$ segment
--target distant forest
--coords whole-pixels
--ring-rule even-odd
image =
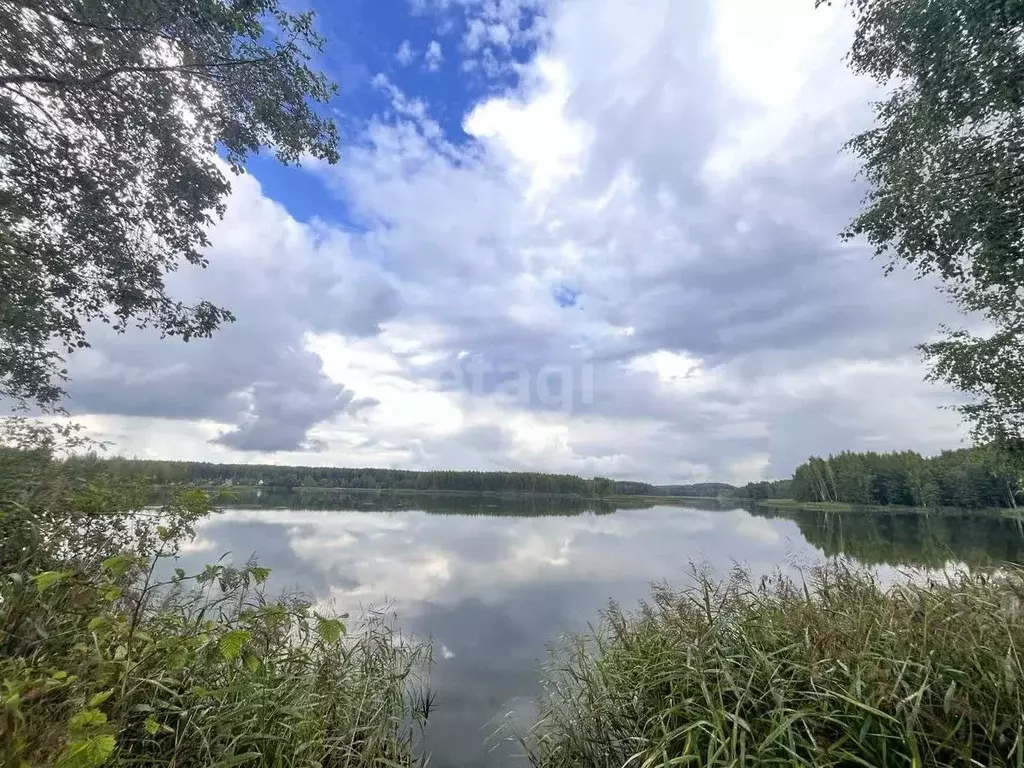
[[[372,468],[311,467],[143,460],[120,458],[81,457],[72,461],[95,463],[116,476],[143,476],[158,485],[197,484],[216,486],[257,486],[272,489],[332,489],[519,494],[551,494],[584,498],[625,497],[704,497],[748,500],[789,499],[801,502],[839,502],[857,505],[975,508],[1015,508],[1024,501],[1021,485],[1006,455],[985,447],[942,452],[931,458],[912,451],[885,453],[842,453],[824,458],[812,457],[798,467],[791,479],[753,482],[739,488],[725,483],[707,483],[660,485],[598,477],[588,479],[574,475],[527,472],[419,471]]]
[[[815,502],[840,502],[859,505],[976,508],[1015,508],[1024,501],[1018,476],[1006,455],[990,448],[970,448],[943,452],[931,458],[912,451],[881,453],[871,452],[861,453],[845,452],[825,458],[812,457],[798,467],[792,479],[748,484],[734,493],[735,497],[753,500],[780,499]]]
[[[311,467],[142,460],[121,458],[99,458],[91,456],[76,460],[99,464],[116,476],[143,476],[160,485],[191,483],[215,485],[262,486],[274,488],[314,488],[544,494],[574,495],[587,498],[609,496],[714,496],[726,495],[736,490],[734,486],[721,483],[658,486],[634,481],[617,481],[600,477],[587,479],[573,475],[526,472],[440,471],[418,471],[366,468]]]

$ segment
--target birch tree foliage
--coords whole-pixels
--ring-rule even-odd
[[[91,322],[105,322],[120,331],[134,324],[187,340],[208,335],[232,317],[228,310],[206,301],[185,302],[168,295],[164,276],[183,265],[205,266],[206,228],[222,214],[230,183],[216,154],[237,174],[250,156],[268,147],[283,162],[294,163],[307,154],[331,163],[337,160],[337,129],[318,106],[330,100],[336,88],[314,63],[323,41],[314,30],[312,14],[285,11],[292,4],[267,0],[0,0],[0,395],[52,407],[60,401],[65,373],[62,356],[88,344],[86,329]]]
[[[972,397],[962,410],[977,439],[1015,442],[1024,437],[1024,145],[1024,3],[1019,0],[847,0],[856,20],[855,38],[847,59],[853,70],[887,86],[886,96],[875,105],[876,126],[854,137],[847,146],[863,163],[863,176],[870,186],[862,209],[843,234],[844,238],[865,238],[890,271],[899,267],[936,277],[961,310],[984,319],[990,332],[944,329],[944,339],[920,347],[931,366],[931,379],[947,382]]]

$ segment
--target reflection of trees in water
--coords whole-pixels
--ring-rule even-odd
[[[737,506],[734,502],[723,503],[713,499],[664,500],[651,497],[635,499],[620,497],[608,501],[569,495],[544,494],[452,493],[448,492],[428,493],[376,490],[297,488],[293,489],[244,487],[219,489],[215,502],[220,508],[279,508],[333,510],[398,511],[423,511],[433,514],[531,517],[538,516],[570,516],[588,513],[609,514],[620,511],[669,506],[713,510],[732,509]],[[158,487],[154,492],[153,503],[162,503],[171,491]]]
[[[224,507],[289,508],[299,509],[389,511],[423,511],[433,514],[501,516],[569,516],[587,513],[607,514],[621,509],[651,507],[653,503],[633,502],[611,504],[599,501],[568,496],[473,494],[424,494],[381,491],[355,491],[340,489],[246,489],[226,490],[217,503]]]
[[[602,514],[667,506],[694,509],[717,510],[736,509],[735,501],[710,499],[671,499],[652,497],[598,499],[566,494],[523,494],[480,492],[423,492],[392,490],[260,487],[245,486],[214,489],[215,503],[219,508],[278,508],[359,511],[423,511],[433,514],[531,517],[536,516],[573,516],[587,513]],[[165,503],[174,491],[171,487],[159,486],[154,488],[151,501],[155,504]]]
[[[754,506],[750,514],[765,518],[782,518],[794,521],[807,542],[829,556],[846,555],[866,564],[939,567],[953,561],[974,564],[1009,562],[1024,564],[1024,527],[1019,521],[994,514],[963,512],[928,513],[878,510],[835,512],[777,509]],[[633,509],[646,509],[665,504],[655,500],[625,500],[603,501],[567,496],[432,493],[428,494],[337,489],[238,489],[227,489],[217,503],[223,507],[239,507],[383,511],[420,511],[441,515],[471,515],[503,517],[574,516],[590,513],[606,514]],[[734,509],[736,504],[693,500],[681,506],[711,510]]]
[[[882,564],[898,566],[919,565],[929,567],[940,567],[950,562],[961,562],[974,565],[1008,562],[1024,564],[1024,528],[1021,521],[993,514],[950,513],[930,514],[914,512],[862,511],[844,513],[832,512],[774,510],[756,506],[751,513],[762,517],[791,519],[797,524],[803,537],[827,556],[846,555],[870,565]]]

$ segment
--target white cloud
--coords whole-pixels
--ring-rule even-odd
[[[433,9],[440,19],[439,30],[451,24],[451,10],[453,6],[461,8],[464,19],[464,28],[461,41],[461,51],[465,56],[462,65],[463,72],[481,71],[490,78],[515,71],[517,67],[509,53],[514,49],[522,49],[545,40],[549,32],[548,13],[558,4],[544,0],[456,0],[452,3],[439,4]]]
[[[563,64],[555,60],[541,58],[535,63],[534,76],[520,95],[507,98],[495,98],[478,105],[466,118],[464,128],[467,133],[485,142],[499,159],[506,159],[510,171],[522,173],[529,181],[528,195],[533,196],[557,182],[565,182],[578,172],[588,139],[585,128],[566,118],[564,111],[569,95],[569,76]]]
[[[424,56],[424,63],[428,71],[435,72],[439,70],[444,58],[441,45],[438,41],[432,40],[427,47]]]
[[[482,19],[474,18],[468,22],[466,32],[463,39],[463,46],[470,52],[475,52],[479,50],[487,38],[487,25]]]
[[[337,168],[317,170],[341,194],[360,232],[293,220],[248,178],[237,183],[227,218],[215,231],[213,264],[197,285],[213,285],[240,314],[234,336],[212,342],[201,360],[168,342],[145,348],[109,340],[75,372],[93,404],[113,372],[149,397],[199,391],[208,377],[220,408],[185,408],[144,430],[136,422],[152,405],[127,410],[122,394],[92,419],[131,452],[266,461],[266,455],[203,442],[232,426],[254,445],[293,423],[288,445],[325,446],[314,458],[285,447],[269,454],[274,461],[411,467],[527,468],[678,482],[787,474],[806,454],[868,447],[934,450],[955,445],[961,436],[952,414],[937,409],[951,394],[921,382],[923,371],[911,348],[951,312],[929,286],[899,274],[884,279],[862,245],[841,246],[834,235],[857,207],[853,164],[837,152],[844,139],[868,118],[869,88],[847,72],[841,59],[851,33],[841,9],[750,10],[747,4],[650,0],[639,7],[610,0],[567,0],[549,9],[538,3],[465,3],[468,21],[462,47],[475,55],[500,47],[528,10],[544,20],[538,55],[519,69],[519,86],[479,100],[463,116],[468,145],[449,139],[425,102],[380,75],[374,82],[390,99],[395,118],[374,120]],[[441,43],[433,41],[423,60],[441,62]]]
[[[402,66],[407,66],[412,62],[415,57],[415,53],[409,40],[404,40],[401,44],[395,55],[395,57]]]

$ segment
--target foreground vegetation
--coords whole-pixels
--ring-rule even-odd
[[[145,507],[151,488],[142,477],[112,478],[104,461],[60,461],[51,435],[28,427],[0,455],[0,638],[0,763],[92,768],[102,765],[412,765],[418,761],[414,738],[430,710],[431,698],[415,686],[428,649],[401,640],[381,616],[371,616],[352,630],[297,595],[273,600],[266,592],[269,571],[252,562],[236,567],[218,563],[192,574],[175,568],[174,555],[212,505],[204,492],[179,486],[158,510]],[[798,584],[779,576],[755,582],[739,571],[723,583],[698,575],[693,587],[679,591],[662,588],[635,614],[612,606],[595,632],[571,638],[547,672],[539,720],[523,741],[537,766],[788,764],[793,765],[1009,765],[1023,759],[1024,704],[1018,648],[1024,640],[1019,604],[1024,592],[1024,569],[978,571],[939,583],[926,579],[887,590],[867,572],[832,563]],[[846,522],[802,520],[817,532],[827,555],[845,551],[844,525],[873,523],[879,544],[893,544],[893,520],[907,521],[907,539],[921,539],[923,515],[855,514]],[[936,515],[935,563],[944,564],[946,549],[1013,533],[1004,526],[972,531]],[[900,562],[900,551],[883,549],[877,562]],[[530,510],[538,499],[506,500]]]
[[[341,617],[320,613],[301,595],[272,599],[265,589],[270,571],[251,562],[237,568],[215,563],[192,575],[173,566],[179,544],[192,536],[194,523],[211,511],[208,497],[200,491],[186,491],[157,511],[144,508],[148,488],[74,470],[54,456],[52,442],[29,430],[27,444],[0,452],[0,763],[8,766],[49,765],[74,768],[114,765],[206,766],[215,765],[409,765],[415,762],[412,745],[414,722],[426,717],[430,698],[413,687],[428,649],[400,639],[381,615],[370,615],[349,633]]]
[[[1024,592],[1024,572],[1016,567],[1000,573],[961,573],[938,582],[918,573],[917,579],[886,589],[870,573],[837,563],[811,572],[799,583],[779,575],[756,581],[742,571],[721,582],[697,573],[694,586],[678,591],[657,589],[651,602],[632,614],[612,605],[597,630],[571,638],[550,664],[538,725],[524,739],[536,766],[696,765],[877,766],[1019,765],[1024,758],[1024,675],[1019,654],[1024,638],[1019,601]]]

